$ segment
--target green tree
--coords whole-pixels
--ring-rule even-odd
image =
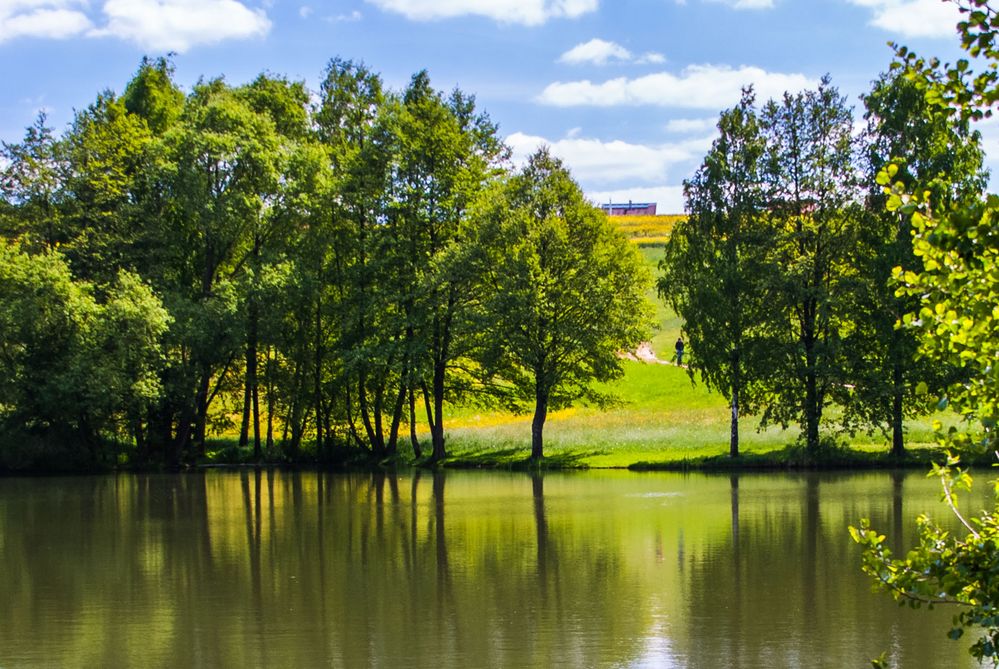
[[[928,191],[935,207],[946,209],[955,204],[977,198],[985,183],[979,132],[972,132],[967,121],[957,121],[937,112],[902,68],[898,66],[874,82],[871,92],[864,97],[867,125],[864,138],[867,197],[863,225],[858,226],[858,239],[850,253],[850,264],[857,270],[851,280],[849,310],[856,314],[843,341],[843,363],[850,383],[839,386],[838,400],[845,408],[844,419],[850,423],[879,427],[891,436],[892,454],[898,457],[904,454],[904,418],[928,410],[928,393],[917,394],[917,388],[941,388],[954,369],[917,356],[918,342],[915,331],[897,326],[905,314],[919,309],[919,296],[896,294],[896,285],[891,279],[893,268],[917,272],[922,268],[912,248],[912,231],[908,215],[886,209],[887,196],[877,181],[877,175],[894,160],[899,167],[894,180],[904,183],[907,192]]]
[[[47,118],[45,112],[40,112],[33,125],[27,128],[23,141],[16,144],[4,142],[0,145],[0,165],[0,196],[9,207],[4,207],[7,220],[3,222],[4,232],[9,236],[15,237],[27,234],[31,243],[52,249],[65,241],[62,219],[63,186],[65,171],[63,147],[46,123]]]
[[[127,111],[144,120],[154,135],[161,135],[180,118],[184,103],[184,95],[173,81],[174,66],[168,58],[150,59],[144,56],[137,71],[126,87],[122,98]]]
[[[754,411],[762,371],[770,365],[762,344],[770,339],[765,335],[772,296],[768,296],[768,259],[773,250],[774,234],[767,221],[766,198],[762,174],[765,146],[751,90],[745,90],[739,105],[722,113],[718,122],[719,134],[695,175],[683,184],[688,217],[675,226],[659,266],[662,273],[657,285],[659,293],[684,320],[684,330],[693,353],[687,373],[698,374],[707,385],[718,390],[730,400],[730,457],[739,456],[739,415]]]
[[[844,278],[849,270],[844,260],[852,242],[859,209],[851,110],[826,77],[817,89],[766,103],[759,118],[766,145],[763,175],[767,195],[768,217],[777,235],[770,278],[777,284],[771,294],[779,298],[770,307],[781,334],[771,344],[772,371],[766,382],[766,393],[761,399],[764,422],[797,423],[802,426],[807,451],[814,454],[820,447],[819,431],[824,409],[833,400],[833,388],[842,383],[840,357],[840,331],[851,315],[843,312]]]
[[[103,447],[103,439],[133,434],[134,423],[159,395],[160,341],[171,320],[157,298],[135,275],[122,273],[98,301],[90,284],[73,281],[66,259],[53,250],[30,256],[16,243],[0,242],[0,447],[0,467],[29,467],[37,465],[58,468],[107,463],[108,454]],[[81,445],[85,447],[83,454],[72,452]]]
[[[949,404],[965,421],[961,429],[955,427],[939,437],[942,443],[959,450],[995,452],[999,410],[999,378],[994,361],[999,357],[999,232],[999,198],[991,194],[984,202],[936,204],[932,190],[908,192],[905,180],[895,180],[899,167],[891,163],[878,177],[888,192],[888,208],[911,217],[915,254],[922,265],[919,272],[900,268],[896,273],[905,294],[922,296],[919,312],[905,316],[906,325],[918,329],[922,353],[939,364],[959,366],[967,376],[949,387],[940,405]],[[925,517],[920,519],[917,546],[903,558],[895,558],[885,544],[886,538],[863,521],[859,528],[851,528],[854,539],[864,547],[864,570],[884,589],[913,606],[951,604],[959,607],[949,637],[959,640],[969,628],[976,637],[969,650],[979,660],[987,659],[999,667],[999,578],[999,521],[994,510],[970,519],[958,510],[955,491],[971,484],[969,473],[955,469],[956,456],[933,470],[943,480],[944,498],[969,533],[963,536],[945,531]],[[999,97],[999,49],[995,48],[999,27],[999,15],[986,0],[969,0],[956,3],[965,15],[958,27],[964,49],[982,65],[976,73],[967,60],[941,68],[936,60],[926,62],[902,47],[896,52],[911,70],[912,81],[924,92],[927,101],[940,106],[942,112],[961,121],[989,116]]]
[[[456,89],[448,99],[432,88],[426,71],[417,73],[406,90],[394,126],[397,144],[389,217],[399,230],[393,246],[402,310],[406,317],[404,380],[409,393],[419,386],[427,400],[427,419],[431,433],[433,461],[445,457],[444,428],[444,403],[447,395],[456,400],[461,396],[453,381],[454,364],[469,352],[470,327],[469,306],[471,276],[452,265],[449,248],[460,243],[468,225],[468,208],[495,171],[496,161],[506,153],[488,116],[476,112],[473,98]]]
[[[648,332],[650,307],[643,294],[650,279],[638,253],[597,208],[588,203],[562,163],[543,148],[531,156],[526,166],[499,188],[484,195],[480,228],[477,232],[475,268],[483,282],[484,330],[489,336],[481,355],[484,369],[506,382],[507,398],[516,406],[534,406],[531,459],[538,463],[543,456],[543,430],[549,409],[563,408],[578,399],[601,400],[592,383],[612,380],[623,373],[618,352],[637,345]]]
[[[179,119],[162,136],[156,168],[156,198],[162,205],[144,242],[156,257],[148,263],[153,281],[176,319],[172,331],[171,399],[165,412],[176,415],[163,423],[176,422],[168,458],[176,464],[190,441],[203,446],[209,409],[234,361],[244,333],[239,316],[240,298],[235,282],[246,271],[267,201],[278,188],[279,142],[272,119],[251,109],[220,79],[196,85]]]
[[[245,336],[245,366],[243,404],[239,442],[242,447],[248,443],[251,423],[253,428],[254,456],[258,461],[262,457],[260,414],[260,382],[259,366],[261,329],[267,329],[260,321],[275,317],[273,312],[261,313],[261,299],[264,291],[261,281],[265,275],[274,276],[269,264],[282,264],[295,228],[302,218],[295,215],[297,206],[301,201],[300,181],[290,174],[291,157],[309,141],[308,94],[303,83],[260,74],[251,84],[235,89],[234,94],[257,114],[270,119],[275,131],[274,159],[283,175],[273,189],[269,183],[259,194],[261,206],[260,214],[250,220],[250,249],[241,269],[245,286],[240,292],[244,300]],[[296,161],[295,165],[308,165],[308,162]]]
[[[67,165],[64,183],[67,194],[65,208],[67,240],[64,250],[72,265],[76,276],[102,284],[112,282],[120,269],[138,270],[133,246],[139,241],[142,229],[140,202],[147,165],[148,152],[152,139],[146,124],[140,117],[127,112],[123,100],[108,90],[98,95],[95,102],[76,114],[72,126],[63,139]]]

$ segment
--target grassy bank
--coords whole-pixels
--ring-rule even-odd
[[[886,456],[889,443],[880,435],[841,436],[839,442],[849,444],[849,449],[831,449],[817,461],[808,459],[796,445],[797,429],[757,429],[758,418],[746,417],[740,421],[741,451],[744,457],[734,464],[727,456],[729,445],[729,409],[723,397],[691,382],[685,371],[675,366],[627,361],[624,378],[606,387],[620,398],[619,404],[605,411],[595,407],[577,407],[552,413],[545,427],[545,452],[550,466],[617,468],[755,467],[812,466],[879,466],[893,464]],[[452,465],[512,467],[522,465],[530,451],[530,416],[517,416],[505,413],[455,409],[449,419],[448,442]],[[909,448],[913,450],[913,463],[925,462],[927,449],[932,447],[931,417],[909,423]]]

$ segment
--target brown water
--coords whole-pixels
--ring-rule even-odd
[[[607,472],[545,475],[466,472],[338,475],[247,470],[180,475],[45,479],[0,479],[0,668],[31,667],[686,667],[694,668],[869,667],[868,659],[889,649],[894,666],[927,669],[975,666],[964,646],[945,638],[951,613],[901,610],[887,596],[872,594],[845,527],[867,516],[895,542],[911,542],[914,516],[925,510],[944,517],[935,482],[914,474],[720,476]]]

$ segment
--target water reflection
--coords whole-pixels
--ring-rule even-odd
[[[543,475],[451,472],[381,472],[345,475],[249,470],[181,475],[0,481],[0,666],[128,666],[687,667],[858,667],[890,647],[899,666],[942,667],[973,666],[960,645],[945,640],[948,617],[900,609],[871,592],[844,528],[863,515],[888,532],[895,547],[911,543],[912,519],[921,511],[938,511],[936,485],[919,474],[703,476],[617,472]]]

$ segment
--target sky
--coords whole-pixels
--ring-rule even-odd
[[[718,112],[737,103],[742,86],[754,84],[758,101],[815,86],[825,73],[848,99],[859,119],[863,112],[859,97],[894,58],[888,42],[903,44],[924,55],[952,62],[961,55],[954,26],[959,18],[955,5],[935,0],[294,0],[0,0],[0,140],[17,142],[41,110],[59,132],[104,89],[121,92],[144,56],[172,54],[177,83],[187,91],[200,78],[222,77],[235,86],[267,72],[303,81],[315,91],[327,62],[336,56],[364,63],[395,90],[404,89],[413,73],[426,68],[436,89],[469,92],[497,124],[518,162],[544,143],[565,162],[589,198],[596,202],[655,201],[661,214],[683,211],[682,182],[697,169],[714,136]],[[999,123],[982,126],[991,171],[999,174]]]

